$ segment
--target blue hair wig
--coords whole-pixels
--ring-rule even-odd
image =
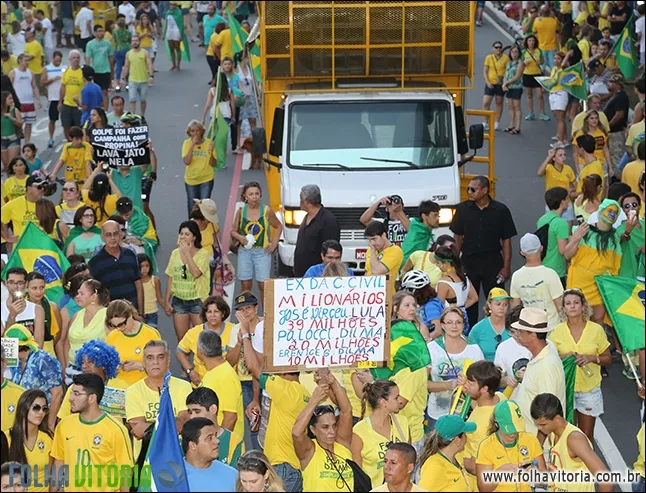
[[[103,368],[107,380],[111,379],[116,377],[118,368],[120,364],[120,359],[119,354],[114,347],[100,340],[92,340],[87,342],[77,351],[76,356],[75,363],[77,367],[81,368],[83,360],[86,355],[88,360],[94,363],[97,368]]]

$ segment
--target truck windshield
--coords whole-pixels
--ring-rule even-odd
[[[433,168],[451,166],[454,161],[452,134],[451,107],[447,101],[374,101],[358,102],[320,103],[296,102],[290,105],[288,166],[295,168],[315,168],[330,171],[338,170],[339,166],[324,166],[317,163],[339,163],[351,170],[404,169]]]

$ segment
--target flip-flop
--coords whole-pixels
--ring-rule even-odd
[[[514,127],[508,127],[503,130],[505,132],[512,132],[514,129]]]

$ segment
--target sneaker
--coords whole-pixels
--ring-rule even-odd
[[[52,139],[51,138],[48,142],[48,148],[53,148],[54,146],[54,140]]]
[[[483,26],[483,22],[481,21],[476,21],[476,26],[481,27]]]
[[[550,140],[553,141],[557,141],[559,140],[557,136],[552,136]]]
[[[125,90],[129,90],[129,85],[126,85],[125,88]]]
[[[528,113],[525,117],[525,119],[526,121],[535,120],[535,115],[532,113]]]
[[[542,112],[539,116],[540,120],[545,121],[549,121],[552,119],[549,116],[543,113]]]
[[[489,130],[489,127],[487,123],[483,123],[483,128],[485,132]]]
[[[495,128],[494,126],[495,131],[498,131],[499,129],[499,122],[495,122]]]

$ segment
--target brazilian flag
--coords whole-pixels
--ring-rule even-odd
[[[559,87],[566,91],[578,99],[583,100],[587,99],[587,95],[585,83],[585,78],[583,62],[579,62],[571,66],[557,72],[555,78],[549,77],[534,77],[547,91],[559,90]]]
[[[597,276],[595,279],[608,313],[621,343],[624,353],[646,347],[644,326],[645,316],[645,284],[634,279],[616,276]]]
[[[566,403],[566,420],[570,423],[575,424],[574,401],[574,392],[576,377],[576,371],[577,367],[575,357],[571,355],[562,360],[565,377]]]
[[[634,17],[631,16],[621,33],[619,39],[617,40],[613,49],[618,66],[625,78],[632,78],[639,69],[639,60],[633,40],[634,28]]]
[[[46,289],[46,295],[49,300],[57,304],[63,295],[62,280],[63,273],[70,265],[68,260],[53,240],[33,223],[29,223],[23,233],[11,254],[1,277],[6,280],[6,270],[15,267],[22,267],[28,272],[37,271],[45,277]]]
[[[216,154],[216,170],[223,169],[226,164],[226,158],[229,130],[229,126],[221,113],[218,102],[220,101],[221,93],[221,68],[218,68],[216,90],[216,94],[213,102],[215,113],[211,120],[207,134],[207,139],[212,140]]]
[[[431,363],[430,357],[426,342],[417,328],[412,322],[404,321],[397,321],[391,328],[390,356],[390,360],[387,367],[370,369],[375,380],[387,380],[404,368],[409,368],[411,372],[427,366]]]
[[[232,51],[235,54],[244,50],[248,35],[231,11],[231,7],[236,4],[233,2],[229,2],[228,21],[229,27],[231,31]],[[253,46],[250,50],[249,54],[256,81],[260,82],[261,80],[260,56],[261,54],[257,39]]]

